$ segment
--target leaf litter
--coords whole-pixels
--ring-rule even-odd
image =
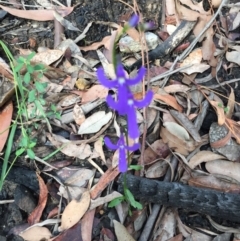
[[[196,3],[190,0],[166,1],[166,20],[159,36],[171,36],[181,21],[198,21],[194,27],[190,37],[197,40],[195,45],[187,38],[188,45],[182,47],[169,58],[167,63],[157,61],[151,63],[143,85],[135,86],[135,97],[142,99],[147,86],[154,91],[154,99],[146,112],[140,108],[138,112],[138,120],[141,137],[141,151],[130,153],[131,162],[141,164],[143,168],[141,174],[150,179],[157,179],[167,175],[169,169],[185,177],[184,182],[199,188],[206,188],[228,192],[239,193],[239,162],[240,158],[239,137],[239,90],[235,82],[239,81],[239,48],[237,40],[240,21],[237,4],[225,5],[226,12],[219,14],[225,1],[212,1],[208,9],[202,2]],[[70,167],[60,166],[45,172],[43,180],[38,174],[39,185],[38,204],[28,218],[29,225],[38,224],[45,217],[49,199],[48,192],[55,201],[52,211],[56,210],[55,224],[61,219],[60,226],[55,225],[54,230],[61,232],[57,237],[50,227],[33,226],[18,234],[26,240],[64,240],[65,235],[74,238],[81,234],[82,240],[92,240],[93,231],[107,212],[115,228],[102,227],[97,240],[114,240],[114,232],[118,240],[136,240],[145,235],[141,232],[148,221],[148,216],[156,215],[153,207],[153,215],[143,202],[143,211],[133,210],[133,217],[129,216],[126,203],[120,203],[115,207],[118,217],[114,216],[111,208],[107,208],[106,204],[117,198],[123,197],[116,190],[118,171],[118,152],[109,151],[104,144],[103,139],[107,134],[114,138],[119,135],[121,129],[126,127],[126,121],[120,118],[106,108],[105,99],[110,91],[97,83],[96,70],[101,65],[109,77],[114,78],[114,67],[111,57],[113,49],[119,42],[119,33],[123,30],[121,24],[106,23],[113,29],[111,35],[89,44],[79,42],[86,37],[93,23],[89,23],[78,41],[63,40],[56,49],[48,48],[43,51],[38,51],[32,60],[33,65],[44,63],[46,71],[40,81],[49,82],[45,98],[50,103],[55,102],[61,116],[60,120],[53,118],[50,124],[54,126],[52,134],[42,129],[43,137],[49,148],[48,153],[42,155],[43,159],[55,149],[61,154],[57,159],[64,161]],[[191,236],[199,240],[213,240],[209,233],[213,231],[211,225],[225,233],[221,226],[213,223],[200,228],[208,230],[205,234],[197,231],[196,226],[189,227],[180,220],[181,214],[169,208],[162,208],[162,219],[149,229],[154,231],[152,240],[182,240]],[[78,30],[72,22],[63,18],[73,12],[73,7],[58,6],[56,14],[47,0],[43,6],[48,9],[28,10],[17,9],[0,5],[2,9],[14,16],[37,21],[50,21],[56,18],[69,30]],[[6,114],[6,107],[11,106],[12,91],[1,106],[0,119],[3,118],[0,134],[0,148],[3,154],[6,150],[8,129],[13,119],[11,110]],[[8,64],[0,62],[0,74],[4,77],[1,83],[12,80],[12,73]],[[144,46],[144,42],[138,29],[132,28],[126,34]],[[121,58],[128,71],[128,65],[136,60],[137,55],[131,57],[133,61],[127,55]],[[149,80],[170,70],[169,74],[154,81]],[[185,67],[190,64],[194,64],[178,73],[173,72],[175,68]],[[179,164],[176,170],[172,163],[174,158],[178,158]],[[203,31],[216,14],[216,21]],[[90,51],[94,51],[98,59],[93,61]],[[144,221],[136,222],[138,214]],[[22,54],[30,50],[19,49]],[[230,228],[232,223],[228,223],[230,232],[236,232]],[[54,99],[53,93],[58,93],[58,98]],[[37,168],[44,171],[41,163]],[[53,160],[49,159],[50,166],[54,164]],[[221,236],[214,230],[216,238]],[[203,83],[198,82],[202,77]],[[36,117],[31,120],[33,124]],[[65,172],[60,175],[60,170]],[[70,165],[74,162],[74,168]],[[137,170],[134,174],[139,175]],[[208,81],[206,75],[210,76]],[[121,225],[117,220],[121,220]]]

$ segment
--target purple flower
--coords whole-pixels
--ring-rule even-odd
[[[135,14],[131,17],[131,18],[128,23],[130,27],[134,27],[138,24],[139,20],[139,15]]]
[[[105,137],[104,139],[105,143],[108,147],[109,148],[115,150],[119,149],[119,171],[122,172],[126,172],[128,167],[128,162],[126,156],[126,151],[134,151],[138,149],[139,149],[139,143],[135,143],[134,145],[130,147],[125,144],[125,142],[123,134],[121,134],[121,135],[117,143],[118,144],[113,144],[108,137]]]
[[[109,88],[117,88],[118,92],[117,98],[116,102],[111,95],[108,95],[106,99],[107,102],[110,107],[115,110],[121,115],[127,115],[128,129],[129,136],[134,139],[136,139],[139,137],[139,133],[136,116],[136,108],[142,108],[150,104],[153,97],[153,91],[148,91],[144,99],[140,101],[136,101],[133,95],[130,90],[130,86],[136,84],[142,80],[145,74],[145,68],[142,67],[135,78],[126,78],[125,72],[123,66],[119,64],[116,71],[116,79],[112,81],[105,77],[103,69],[97,69],[97,76],[101,84]]]
[[[107,100],[108,105],[113,109],[117,111],[121,115],[127,115],[128,131],[128,133],[131,138],[136,139],[139,137],[139,131],[137,121],[136,112],[136,108],[142,108],[148,106],[152,100],[153,96],[153,92],[152,91],[148,91],[144,99],[140,101],[135,100],[133,95],[128,89],[127,94],[121,95],[124,93],[119,93],[118,96],[118,101],[116,101],[111,97],[113,96],[108,96],[106,100]]]

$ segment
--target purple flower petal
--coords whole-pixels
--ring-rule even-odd
[[[127,113],[128,109],[128,99],[129,91],[127,86],[123,86],[118,89],[118,104],[119,108],[117,110],[120,116],[121,115],[125,115]]]
[[[144,78],[146,70],[144,67],[141,67],[139,70],[137,75],[135,75],[137,76],[131,79],[126,83],[129,85],[134,85],[140,82]]]
[[[118,144],[116,145],[112,143],[108,137],[105,137],[104,140],[106,146],[110,149],[114,150],[118,149]]]
[[[119,103],[118,101],[115,101],[111,95],[109,95],[106,97],[106,101],[109,107],[115,110],[118,110],[120,108]]]
[[[124,146],[123,146],[119,148],[119,171],[122,172],[126,172],[128,167],[126,156],[126,148],[125,150]]]
[[[123,77],[121,78],[126,78],[125,73],[125,72],[124,68],[122,64],[118,64],[117,67],[116,72],[116,76],[119,78]]]
[[[106,77],[104,73],[104,70],[102,68],[98,68],[97,71],[97,77],[100,83],[104,86],[108,88],[112,88],[116,87],[117,83],[117,81],[112,81],[107,78]]]
[[[145,96],[143,100],[139,101],[134,100],[134,103],[137,108],[142,108],[148,106],[151,102],[153,98],[153,93],[152,91],[148,91]]]
[[[128,134],[132,139],[136,139],[140,136],[137,122],[136,114],[136,110],[133,108],[129,108],[129,109],[127,116],[128,130]]]
[[[134,27],[138,24],[139,20],[139,15],[135,14],[131,17],[131,18],[128,23],[130,27]]]

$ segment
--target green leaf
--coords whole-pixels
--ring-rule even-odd
[[[133,195],[130,191],[130,190],[126,188],[125,190],[125,194],[127,199],[131,204],[135,202],[134,196]]]
[[[27,65],[27,69],[30,74],[32,74],[34,71],[34,67],[31,65]]]
[[[139,202],[135,201],[133,194],[131,193],[129,189],[126,189],[125,192],[126,197],[129,202],[131,205],[132,206],[135,208],[142,209],[142,206]]]
[[[124,201],[125,198],[123,197],[119,197],[114,199],[108,204],[108,207],[112,208],[113,207],[117,206],[119,204],[123,201]]]
[[[20,140],[20,146],[25,147],[29,146],[28,145],[28,140],[29,140],[27,136],[23,136]]]
[[[33,148],[36,144],[36,142],[31,142],[28,147],[31,148]]]
[[[32,149],[27,149],[27,155],[28,155],[30,159],[34,159],[35,158],[35,154]]]
[[[143,209],[143,208],[142,204],[136,201],[135,202],[135,207],[138,209]]]
[[[25,150],[25,148],[21,148],[17,150],[15,154],[17,155],[15,156],[20,156]]]
[[[28,94],[28,101],[29,103],[33,102],[36,98],[36,91],[35,90],[31,90]]]
[[[138,165],[131,165],[128,167],[132,170],[141,170],[142,168],[142,166]]]
[[[47,83],[43,83],[37,82],[36,81],[35,86],[38,92],[43,93],[45,90],[47,86]]]
[[[33,52],[29,54],[26,58],[27,61],[29,61],[34,57],[36,53],[34,52]]]
[[[24,65],[25,61],[25,58],[21,56],[17,59],[18,64],[19,63],[23,63]]]
[[[55,112],[57,111],[57,109],[56,105],[52,104],[51,105],[51,110]]]
[[[23,67],[24,66],[24,62],[22,63],[20,63],[14,68],[15,72],[19,72]]]
[[[24,82],[27,84],[29,84],[31,79],[31,76],[29,72],[26,72],[26,73],[23,78]]]
[[[39,99],[40,103],[43,105],[47,104],[45,103],[47,102],[43,99]]]
[[[35,71],[38,71],[46,69],[45,68],[43,64],[37,64],[33,67]]]

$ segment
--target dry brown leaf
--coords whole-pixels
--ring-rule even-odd
[[[96,42],[88,46],[84,47],[80,47],[80,49],[84,51],[97,50],[99,47],[104,46],[105,46],[106,49],[110,50],[112,47],[112,42],[114,37],[115,40],[116,36],[117,36],[122,32],[122,28],[121,26],[116,24],[117,30],[112,32],[113,38],[112,36],[107,36],[102,39],[102,41],[98,42]]]
[[[31,227],[24,231],[19,234],[24,240],[31,241],[50,240],[48,239],[51,237],[51,233],[47,228],[38,226],[33,226],[35,227]]]
[[[61,136],[53,134],[52,135],[48,133],[47,135],[46,135],[53,145],[60,149],[61,152],[68,156],[73,157],[77,157],[81,159],[84,159],[90,156],[92,153],[90,146],[87,144],[85,144],[77,145],[66,139]]]
[[[84,215],[81,222],[81,232],[82,240],[87,241],[91,241],[92,239],[92,233],[93,223],[94,219],[95,209],[93,209],[88,211],[87,211]]]
[[[111,36],[107,36],[103,38],[102,41],[98,42],[94,42],[94,43],[88,46],[82,47],[80,47],[81,50],[86,51],[96,50],[107,43],[111,40]]]
[[[177,120],[177,122],[181,124],[191,135],[194,139],[195,141],[200,142],[202,141],[197,129],[196,128],[190,120],[182,113],[178,112],[174,110],[170,110],[171,115]]]
[[[239,145],[240,143],[240,124],[235,121],[231,119],[226,118],[226,124],[228,124],[228,128],[230,129],[232,135],[236,140]]]
[[[182,106],[179,105],[176,100],[173,96],[167,94],[165,95],[158,94],[154,94],[154,99],[156,100],[160,100],[164,102],[172,107],[177,110],[181,112],[182,112],[183,109]]]
[[[230,52],[226,52],[226,59],[230,62],[235,63],[239,65],[240,65],[240,55],[238,51],[232,51]]]
[[[61,223],[61,227],[60,225],[59,230],[60,232],[70,228],[76,224],[83,216],[86,212],[90,204],[90,196],[89,191],[87,191],[83,193],[80,200],[79,201],[75,200],[72,200],[66,207],[62,214]]]
[[[117,237],[118,240],[121,241],[119,240],[124,241],[135,241],[135,239],[133,239],[133,237],[129,234],[127,230],[122,224],[115,220],[113,220],[115,233]]]
[[[13,110],[13,106],[12,102],[10,102],[7,104],[1,109],[0,114],[0,124],[1,122],[0,129],[0,152],[2,151],[7,140],[9,131],[9,128],[11,124]]]
[[[80,125],[84,122],[86,118],[85,119],[85,115],[81,107],[82,106],[80,106],[77,104],[76,103],[73,109],[73,117],[76,123],[76,124]]]
[[[106,164],[105,153],[104,155],[103,146],[103,138],[101,137],[94,143],[94,147],[96,151],[100,156],[103,162]]]
[[[185,85],[179,84],[174,84],[164,87],[164,91],[168,93],[184,92],[186,92],[190,90],[190,88]]]
[[[188,133],[185,128],[184,128],[178,124],[174,122],[164,122],[163,124],[170,133],[176,136],[184,141],[188,141],[190,137]]]
[[[164,141],[160,139],[158,140],[157,140],[148,147],[146,149],[144,153],[144,165],[148,165],[153,163],[157,160],[156,159],[162,158],[166,158],[170,153],[169,147],[163,142]]]
[[[40,191],[38,204],[36,208],[33,211],[28,218],[28,222],[31,226],[32,225],[39,222],[41,218],[42,214],[43,211],[46,205],[48,196],[48,190],[46,184],[45,184],[43,179],[37,174],[38,179],[39,183],[39,187]]]
[[[95,208],[111,201],[116,198],[122,197],[122,194],[119,193],[115,191],[111,192],[113,193],[107,195],[103,197],[100,197],[94,200],[91,200],[91,204],[90,205],[89,210],[91,210]]]
[[[0,72],[1,76],[2,76],[8,79],[12,80],[14,79],[13,76],[12,72],[8,64],[6,64],[6,63],[0,56]]]
[[[215,161],[207,162],[206,165],[206,169],[212,174],[218,174],[227,176],[236,180],[239,182],[240,182],[240,163],[236,162],[232,162],[223,160],[213,160]]]
[[[189,167],[193,169],[198,165],[202,163],[203,162],[207,162],[219,159],[225,159],[222,155],[214,153],[210,151],[200,151],[190,159],[189,163]]]
[[[82,94],[82,103],[84,103],[96,100],[98,98],[106,98],[106,97],[108,94],[108,89],[101,85],[95,85]]]
[[[161,177],[165,175],[168,167],[169,165],[166,161],[162,160],[160,160],[150,166],[147,170],[146,169],[145,176],[148,178],[157,178]]]
[[[96,199],[100,194],[108,185],[110,182],[114,180],[119,173],[119,172],[118,168],[109,168],[101,177],[97,184],[92,188],[90,193],[91,197],[91,199]]]
[[[235,99],[235,95],[232,87],[229,88],[231,88],[231,92],[229,96],[228,101],[227,107],[228,109],[226,115],[225,114],[226,118],[227,118],[231,119],[234,111]]]
[[[54,20],[54,14],[55,10],[40,10],[42,9],[34,10],[21,10],[0,5],[1,8],[11,14],[17,17],[39,21],[47,21]],[[64,17],[68,15],[72,12],[74,8],[72,7],[58,7],[58,9],[57,10],[59,14]]]
[[[106,115],[105,111],[98,111],[86,119],[81,125],[78,131],[78,134],[90,134],[98,132],[100,129],[110,121],[113,115],[113,113],[112,112],[108,112]]]
[[[68,94],[68,95],[63,97],[59,102],[57,106],[60,108],[63,107],[67,107],[73,105],[78,102],[80,101],[80,99],[79,95],[75,94]]]
[[[170,148],[183,155],[188,155],[189,153],[189,152],[193,151],[196,147],[195,143],[191,140],[192,141],[187,141],[187,142],[180,139],[170,133],[169,131],[162,127],[161,130],[160,135],[162,138],[164,143],[167,143],[169,147]]]
[[[202,59],[203,56],[202,51],[200,48],[196,48],[198,49],[193,50],[189,55],[180,65],[182,67],[193,64],[194,65],[190,67],[181,71],[183,73],[185,73],[189,75],[195,73],[201,73],[211,67],[207,64],[201,63]]]
[[[51,65],[54,62],[58,60],[63,56],[64,52],[61,50],[54,49],[52,50],[49,49],[43,52],[38,53],[33,57],[31,61],[37,63],[42,63],[47,65]]]
[[[177,224],[176,221],[176,214],[174,209],[169,207],[165,210],[163,217],[162,216],[161,220],[159,224],[159,227],[157,231],[157,235],[160,239],[158,240],[168,240],[174,236]]]
[[[206,12],[203,8],[203,6],[202,2],[196,3],[194,1],[194,3],[190,0],[180,0],[181,3],[187,6],[188,6],[188,8],[192,9],[196,14],[198,13],[204,15],[210,14],[210,11]]]
[[[196,48],[198,49],[195,49],[190,53],[188,57],[184,59],[184,60],[180,65],[181,67],[186,66],[190,64],[200,64],[202,60],[202,50],[200,48]]]
[[[212,106],[216,112],[216,113],[218,117],[218,123],[219,125],[223,125],[225,122],[225,117],[224,108],[223,106],[219,106],[219,103],[215,101],[209,101]]]
[[[223,192],[232,193],[236,193],[240,194],[240,185],[228,182],[217,178],[211,175],[209,176],[201,176],[193,177],[188,180],[188,184],[192,186],[203,188],[207,188],[212,189]]]
[[[173,0],[168,0],[166,3],[166,8],[168,15],[172,15],[176,14],[176,12],[175,1]]]

